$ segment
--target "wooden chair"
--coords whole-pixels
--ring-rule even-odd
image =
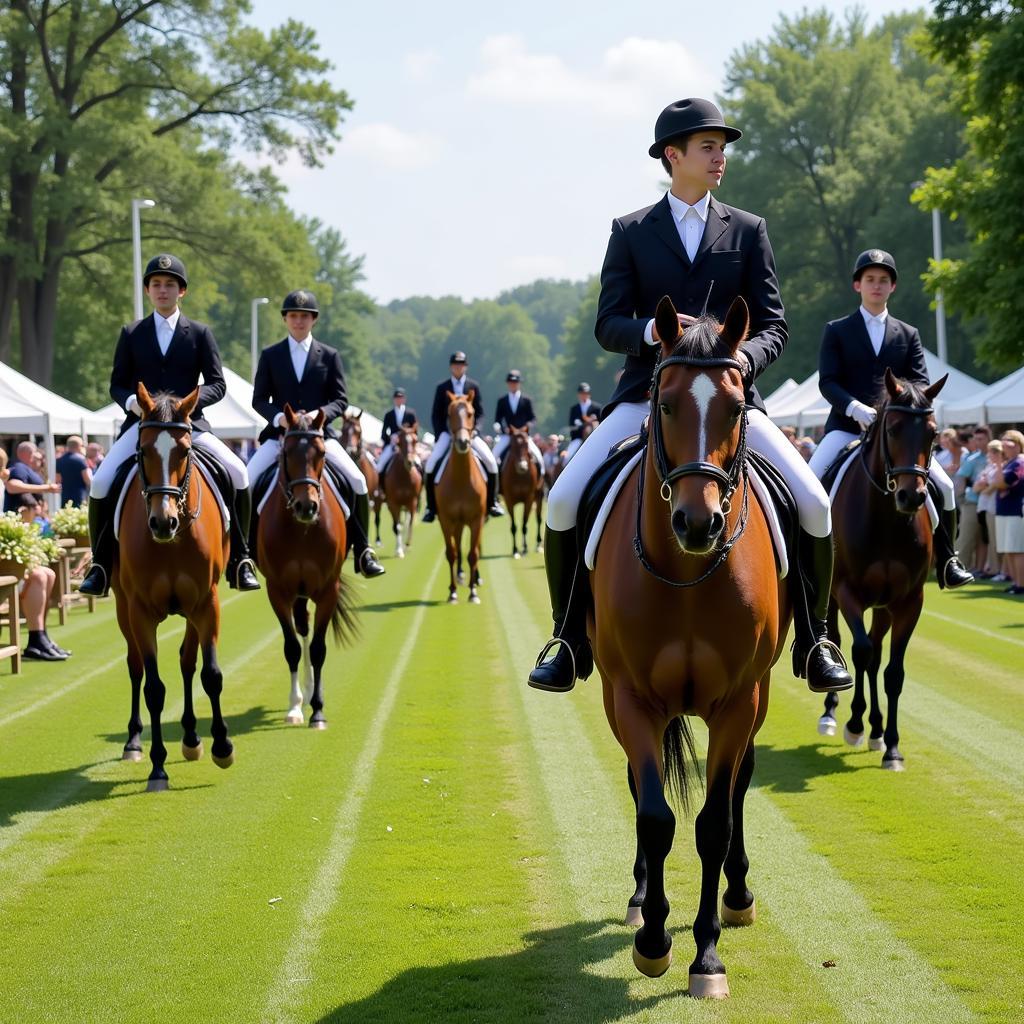
[[[12,663],[12,674],[17,675],[21,673],[20,606],[18,586],[20,579],[12,575],[0,575],[0,660],[10,658]],[[4,644],[2,634],[4,625],[8,630],[10,643]]]

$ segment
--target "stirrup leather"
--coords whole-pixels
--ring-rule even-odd
[[[568,651],[572,662],[573,678],[574,680],[578,678],[576,663],[576,656],[571,643],[559,636],[555,636],[546,643],[539,655],[535,663],[535,668],[540,668],[549,651],[560,645],[565,647]]]
[[[808,651],[805,661],[804,678],[809,678],[809,663],[812,655],[817,648],[821,647],[825,647],[831,650],[836,656],[839,664],[843,670],[848,672],[848,668],[847,663],[839,647],[829,639],[824,638],[812,644]]]

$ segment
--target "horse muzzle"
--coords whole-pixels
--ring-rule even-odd
[[[471,443],[469,433],[459,433],[453,440],[453,445],[458,453],[464,455],[469,451]]]
[[[725,516],[718,507],[705,514],[691,512],[687,513],[683,508],[676,508],[671,515],[672,530],[683,553],[696,556],[704,556],[712,552],[720,540],[725,527]]]
[[[517,461],[515,468],[517,474],[522,475],[527,475],[529,471],[529,465],[526,460]]]
[[[176,515],[159,516],[151,514],[148,521],[150,532],[153,540],[158,543],[170,543],[175,539],[180,523]]]
[[[295,499],[292,504],[292,511],[295,518],[298,522],[304,525],[312,525],[319,519],[319,501],[311,499]]]
[[[914,488],[898,487],[893,494],[895,506],[898,512],[908,515],[914,515],[921,509],[925,502],[927,493],[925,488]]]

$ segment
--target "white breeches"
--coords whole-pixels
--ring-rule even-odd
[[[106,498],[119,468],[130,458],[134,458],[138,442],[139,426],[137,422],[127,429],[114,443],[101,464],[94,474],[90,491],[90,497],[98,499]],[[211,432],[193,432],[191,439],[191,444],[212,454],[227,472],[235,489],[242,490],[249,488],[249,477],[246,465],[229,447]]]
[[[436,438],[433,450],[426,464],[425,471],[430,473],[434,471],[449,448],[451,443],[451,437],[448,432],[444,432]],[[473,450],[479,457],[486,467],[488,472],[497,475],[498,469],[494,454],[481,437],[473,436],[471,443]]]
[[[335,469],[343,475],[353,488],[355,494],[360,495],[368,493],[365,477],[337,440],[329,438],[325,440],[326,458]],[[258,479],[263,472],[277,461],[281,448],[280,440],[272,438],[261,444],[249,461],[250,475],[252,479]]]
[[[834,429],[823,436],[812,456],[809,465],[816,476],[820,478],[845,446],[862,435]],[[933,456],[930,461],[928,469],[929,478],[937,488],[942,496],[944,511],[951,511],[956,508],[954,485],[945,471]]]
[[[575,526],[579,501],[590,478],[605,459],[610,448],[631,435],[638,433],[649,410],[649,402],[619,404],[584,442],[558,478],[549,495],[547,525],[554,530],[568,530]],[[815,537],[828,536],[831,531],[831,512],[828,498],[818,481],[800,455],[777,426],[762,412],[751,407],[748,411],[747,442],[751,448],[769,459],[784,477],[796,501],[801,527]]]
[[[511,440],[510,434],[502,434],[497,441],[493,453],[496,463],[500,461]],[[532,439],[528,437],[527,442],[529,451],[531,455],[543,471],[544,461],[543,455]]]

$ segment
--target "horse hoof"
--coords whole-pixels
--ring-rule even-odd
[[[469,602],[472,604],[478,605],[482,602],[479,596],[473,593],[469,598]]]
[[[880,737],[876,738],[871,736],[868,741],[868,749],[875,752],[882,751],[886,749],[884,738]]]
[[[517,550],[513,555],[514,559],[519,560],[521,557],[520,553]]]
[[[312,729],[321,731],[326,729],[328,725],[327,720],[320,718],[322,719],[311,719],[309,726]]]
[[[640,973],[652,978],[658,978],[666,973],[672,963],[672,954],[671,947],[664,956],[654,959],[650,959],[644,956],[639,952],[634,944],[632,948],[632,956],[634,964]]]
[[[817,724],[817,730],[819,735],[826,736],[835,736],[837,729],[837,722],[835,718],[830,715],[822,715]]]
[[[152,778],[147,781],[147,792],[158,792],[167,791],[169,788],[169,781],[165,778]]]
[[[460,584],[464,584],[466,579],[464,571],[459,571],[456,578]]]
[[[848,726],[844,726],[843,736],[845,741],[848,745],[856,748],[862,746],[864,742],[864,732],[855,733],[850,730]]]
[[[450,594],[448,600],[448,604],[458,604],[458,598],[456,594]]]
[[[222,769],[226,769],[232,766],[235,760],[234,750],[225,757],[220,757],[214,754],[212,757],[213,763],[218,767]]]
[[[729,997],[729,989],[726,974],[703,975],[697,974],[689,974],[688,993],[692,998],[705,999],[725,999]]]
[[[143,753],[141,750],[129,749],[124,749],[121,760],[129,762],[140,762],[143,757]]]
[[[905,765],[902,758],[883,758],[882,763],[883,769],[896,772],[901,772],[905,770]]]
[[[723,926],[734,927],[744,927],[752,925],[756,919],[756,902],[752,902],[748,908],[741,910],[735,910],[727,906],[723,898],[720,909],[720,919]]]
[[[638,928],[643,925],[642,909],[638,906],[628,906],[624,922],[627,927]]]
[[[404,559],[405,555],[405,551],[398,551],[395,556],[399,559]]]
[[[203,745],[201,740],[195,747],[189,747],[182,740],[181,748],[183,757],[187,761],[197,761],[202,758],[204,751]]]
[[[286,724],[301,725],[304,723],[304,716],[301,710],[291,710],[286,715],[284,719]]]
[[[542,544],[538,544],[536,548],[536,553],[541,554],[545,553],[544,552],[544,548]]]

